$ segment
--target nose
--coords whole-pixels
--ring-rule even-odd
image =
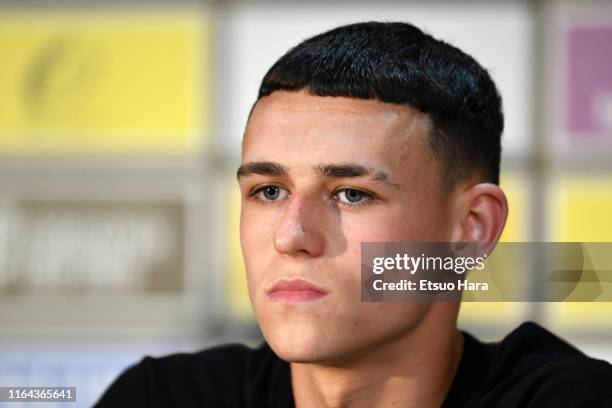
[[[281,222],[275,232],[274,241],[275,248],[279,253],[291,255],[307,255],[313,257],[319,256],[323,253],[325,245],[324,236],[321,231],[324,218],[324,206],[316,203],[314,198],[294,195],[287,206]]]

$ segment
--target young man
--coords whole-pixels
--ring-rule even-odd
[[[219,407],[499,407],[590,406],[611,403],[612,366],[590,358],[535,324],[523,324],[498,344],[485,344],[456,328],[458,302],[361,302],[360,246],[362,242],[497,242],[508,214],[506,199],[498,184],[503,117],[500,97],[488,73],[468,55],[406,23],[369,23],[341,27],[304,41],[281,58],[266,74],[246,128],[238,177],[242,194],[241,239],[251,300],[266,342],[255,351],[240,345],[222,346],[197,353],[145,359],[122,374],[100,401],[98,406],[163,407],[196,406]]]

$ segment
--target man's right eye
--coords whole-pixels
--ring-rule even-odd
[[[265,202],[271,202],[280,200],[288,196],[288,192],[284,188],[274,185],[268,185],[259,188],[254,192],[253,196],[258,200]]]

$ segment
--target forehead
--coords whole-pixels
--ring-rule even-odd
[[[429,124],[422,114],[408,107],[376,101],[341,97],[323,97],[310,95],[305,92],[290,92],[278,91],[259,100],[253,111],[246,129],[243,145],[242,161],[261,160],[272,160],[285,163],[289,165],[311,162],[348,161],[375,164],[383,162],[392,167],[399,164],[410,156],[423,156],[424,142]]]

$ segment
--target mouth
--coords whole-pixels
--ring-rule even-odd
[[[274,300],[290,303],[300,303],[312,301],[323,298],[328,295],[328,291],[317,286],[303,279],[293,279],[289,280],[285,279],[281,279],[274,284],[267,292],[268,296]]]

